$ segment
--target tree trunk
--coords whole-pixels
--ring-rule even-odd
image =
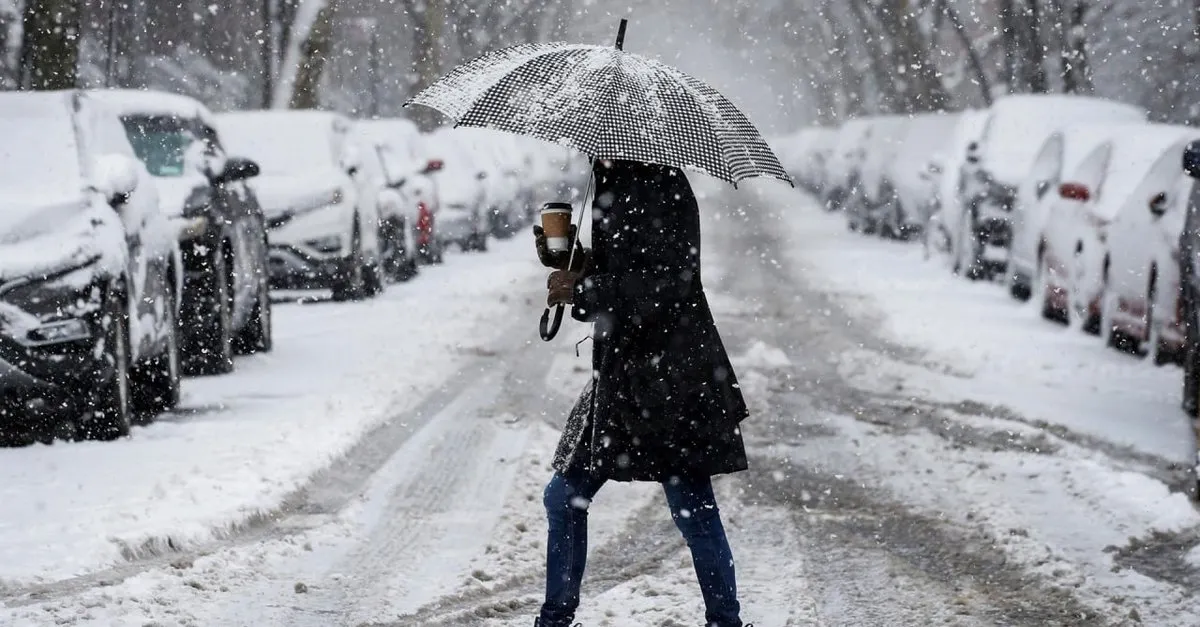
[[[1023,72],[1022,47],[1021,43],[1022,33],[1022,26],[1018,17],[1018,9],[1016,5],[1016,0],[998,0],[997,5],[1003,54],[1004,74],[1009,93],[1023,93],[1028,88],[1021,79]]]
[[[885,52],[882,45],[883,36],[872,24],[870,18],[862,4],[866,0],[850,0],[848,4],[858,25],[862,45],[867,49],[870,60],[869,65],[878,93],[878,113],[890,113],[895,112],[899,98],[898,87],[894,70],[892,57]]]
[[[80,35],[80,7],[77,0],[28,0],[23,15],[23,34],[20,64],[23,88],[37,90],[50,90],[75,88],[77,80],[77,69]]]
[[[296,78],[293,84],[289,107],[293,109],[317,109],[320,104],[320,81],[331,51],[333,35],[333,19],[336,3],[331,1],[326,3],[319,11],[306,39],[300,46],[300,56]]]
[[[1045,66],[1045,53],[1048,39],[1045,35],[1045,21],[1042,17],[1040,0],[1028,0],[1029,4],[1026,15],[1028,39],[1028,76],[1031,93],[1049,93],[1050,89]]]
[[[978,52],[975,48],[966,29],[966,27],[956,9],[950,1],[943,0],[942,8],[947,18],[951,23],[961,45],[966,53],[968,62],[975,77],[975,82],[979,87],[984,105],[989,107],[993,104],[992,87],[987,74],[984,69]]]
[[[441,72],[441,44],[445,10],[442,0],[425,0],[419,3],[409,2],[407,6],[413,27],[413,40],[412,59],[415,71],[415,81],[410,84],[411,91],[414,95],[438,79]],[[424,107],[416,107],[410,118],[423,129],[428,130],[436,126],[438,121],[438,115]]]
[[[1083,1],[1072,2],[1067,12],[1066,28],[1061,57],[1064,92],[1076,94],[1091,94],[1094,89],[1086,43],[1085,19],[1087,7]]]
[[[913,6],[911,0],[887,0],[878,8],[878,16],[883,26],[883,30],[892,43],[895,71],[901,77],[897,81],[899,99],[898,113],[911,113],[945,110],[949,103],[949,98],[938,74],[937,68],[929,53],[929,48],[918,22],[917,7]]]

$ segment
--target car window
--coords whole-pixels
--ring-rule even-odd
[[[144,163],[151,174],[158,177],[180,177],[198,165],[200,161],[215,154],[215,145],[202,139],[191,121],[173,116],[153,116],[131,115],[122,118],[128,139],[139,159]]]

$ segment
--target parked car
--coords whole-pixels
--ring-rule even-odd
[[[1183,301],[1179,297],[1181,291],[1179,246],[1187,204],[1193,181],[1181,173],[1179,165],[1185,148],[1189,142],[1200,138],[1200,132],[1184,126],[1153,125],[1141,137],[1147,161],[1153,159],[1146,174],[1118,210],[1108,233],[1108,256],[1105,261],[1105,293],[1101,314],[1101,330],[1109,346],[1147,353],[1157,364],[1182,363],[1185,341]]]
[[[253,111],[217,115],[220,133],[230,151],[251,157],[261,166],[261,175],[250,182],[266,214],[270,247],[271,283],[273,287],[302,289],[331,288],[335,300],[354,300],[372,296],[382,289],[382,253],[380,243],[380,214],[376,196],[364,192],[376,184],[365,177],[362,149],[351,137],[351,121],[336,113],[309,111]]]
[[[1060,187],[1058,200],[1049,207],[1041,241],[1035,295],[1039,299],[1044,317],[1067,321],[1093,333],[1100,332],[1101,305],[1108,277],[1108,236],[1118,212],[1146,177],[1164,149],[1161,131],[1143,123],[1111,128],[1111,138],[1092,150]]]
[[[883,209],[880,217],[884,231],[904,240],[921,236],[930,218],[939,206],[938,193],[940,177],[944,165],[942,156],[950,146],[958,119],[957,113],[936,113],[911,116],[905,124],[905,131],[897,152],[885,168],[885,184],[892,192],[883,194],[890,202]]]
[[[821,199],[822,203],[828,211],[841,210],[857,192],[861,165],[866,156],[867,144],[870,140],[871,128],[869,119],[854,119],[844,123],[837,131],[837,138],[830,156],[827,171],[827,178]]]
[[[1200,414],[1200,184],[1193,184],[1187,199],[1179,246],[1179,257],[1182,311],[1185,331],[1185,344],[1183,362],[1182,408],[1189,416],[1196,417]],[[1181,161],[1182,170],[1186,176],[1194,181],[1200,178],[1200,141],[1193,141],[1185,147]]]
[[[434,211],[435,194],[434,184],[429,175],[441,167],[440,163],[425,161],[421,156],[421,134],[415,124],[408,120],[396,118],[357,121],[356,126],[364,135],[372,139],[384,171],[388,187],[395,193],[400,210],[384,214],[381,236],[383,238],[385,273],[394,280],[403,281],[415,275],[421,262],[430,262],[433,253],[431,245],[435,228]],[[403,254],[396,254],[403,247]]]
[[[780,156],[782,164],[799,186],[813,194],[820,195],[823,189],[826,176],[825,172],[830,155],[837,137],[837,129],[813,126],[805,128],[774,143],[782,150]]]
[[[177,230],[182,252],[184,276],[180,322],[183,369],[187,374],[219,374],[233,370],[233,355],[269,351],[272,347],[271,310],[267,256],[268,244],[264,214],[245,181],[258,173],[258,165],[245,158],[226,155],[212,115],[200,102],[184,96],[133,90],[103,90],[92,94],[118,112],[134,151],[152,176],[163,210]]]
[[[906,131],[908,120],[907,116],[877,116],[869,119],[870,129],[870,142],[858,167],[858,185],[854,186],[844,209],[848,226],[851,230],[871,234],[878,233],[890,237],[895,237],[899,234],[888,230],[892,226],[884,220],[897,202],[894,186],[888,177],[888,169],[899,153]]]
[[[486,251],[491,224],[487,210],[488,192],[485,183],[491,173],[484,165],[480,164],[455,129],[441,129],[428,136],[427,154],[430,160],[442,163],[442,168],[433,174],[437,192],[437,202],[438,210],[436,214],[438,246],[456,245],[465,251]]]
[[[1007,267],[1011,233],[1010,214],[1015,204],[1018,186],[1030,169],[1038,151],[1053,132],[1068,124],[1144,122],[1147,113],[1142,109],[1113,101],[1089,97],[1054,95],[1020,95],[1001,98],[988,111],[988,117],[978,148],[978,166],[969,173],[973,179],[960,185],[959,205],[961,214],[954,244],[963,275],[973,279],[1001,277]]]
[[[929,164],[929,171],[936,170],[938,207],[930,217],[924,232],[924,241],[927,255],[940,257],[953,272],[959,273],[962,265],[960,252],[956,246],[963,213],[959,203],[963,194],[962,186],[975,178],[970,174],[979,164],[979,142],[988,119],[985,111],[975,110],[966,110],[959,113],[950,141],[944,151],[935,153]]]
[[[361,187],[369,188],[361,192],[367,195],[374,194],[380,217],[381,272],[386,279],[399,282],[407,281],[416,276],[419,266],[415,231],[419,218],[419,206],[400,191],[405,181],[398,181],[388,162],[389,144],[382,138],[370,132],[358,123],[352,137],[358,144],[362,157],[360,170],[356,177]]]
[[[1035,157],[1029,172],[1018,187],[1014,206],[1010,221],[1012,232],[1008,262],[1005,277],[1010,293],[1014,298],[1024,301],[1030,298],[1049,206],[1057,202],[1058,192],[1065,172],[1073,172],[1085,156],[1109,138],[1111,127],[1103,125],[1082,124],[1065,127],[1049,136]]]
[[[135,416],[147,419],[179,402],[179,346],[176,320],[182,276],[179,248],[146,168],[137,159],[116,113],[90,94],[79,91],[0,94],[0,195],[6,208],[0,221],[0,368],[0,388],[10,424],[40,438],[87,436],[106,440],[127,435]]]

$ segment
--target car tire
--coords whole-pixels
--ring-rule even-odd
[[[333,299],[340,302],[362,300],[368,292],[368,268],[363,257],[361,238],[359,227],[357,221],[352,229],[351,252],[345,262],[345,266],[336,278],[332,291]]]
[[[185,310],[188,314],[185,324],[194,329],[187,342],[183,360],[184,374],[195,376],[227,374],[233,370],[234,338],[232,304],[232,287],[229,280],[228,263],[223,249],[219,248],[213,254],[207,270],[195,279],[196,283],[185,291]]]
[[[1165,349],[1161,336],[1161,331],[1155,323],[1154,315],[1156,309],[1154,301],[1157,295],[1157,273],[1152,273],[1153,280],[1148,291],[1146,313],[1146,327],[1142,346],[1142,350],[1150,361],[1159,367],[1175,361],[1171,351]]]
[[[90,419],[83,423],[81,431],[84,437],[95,440],[114,440],[128,435],[132,424],[132,392],[130,384],[130,350],[128,302],[120,291],[114,287],[109,287],[101,322],[105,335],[104,355],[111,360],[113,373],[103,381],[97,381],[91,395]]]
[[[969,213],[962,217],[960,225],[959,251],[960,255],[958,265],[961,275],[972,281],[977,281],[983,279],[985,274],[981,258],[982,254],[981,247],[975,224],[975,218],[973,214]]]
[[[271,352],[273,344],[272,307],[268,282],[264,279],[259,282],[256,300],[246,324],[237,334],[234,347],[237,354],[244,355]]]
[[[1185,282],[1185,292],[1184,313],[1186,324],[1185,330],[1186,336],[1182,367],[1183,371],[1181,408],[1188,416],[1197,417],[1200,406],[1200,327],[1197,320],[1194,297],[1190,295],[1190,290]],[[1183,281],[1191,281],[1188,277]]]
[[[134,367],[130,376],[130,380],[135,418],[138,424],[147,424],[153,420],[157,414],[173,409],[179,405],[180,397],[181,362],[178,338],[179,330],[174,306],[167,306],[166,311],[166,320],[167,336],[163,352],[144,364]]]

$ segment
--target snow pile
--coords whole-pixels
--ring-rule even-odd
[[[500,245],[486,257],[460,256],[375,300],[362,303],[278,306],[274,317],[276,348],[273,353],[241,359],[235,376],[185,380],[182,407],[124,441],[31,447],[7,451],[0,461],[0,493],[8,504],[0,521],[0,580],[11,586],[72,577],[121,563],[128,557],[206,543],[270,516],[290,494],[376,424],[415,406],[472,355],[458,347],[484,344],[507,330],[495,320],[517,320],[513,307],[527,313],[531,338],[536,313],[511,297],[526,290],[536,291],[540,267],[529,259],[529,241],[521,238]]]

